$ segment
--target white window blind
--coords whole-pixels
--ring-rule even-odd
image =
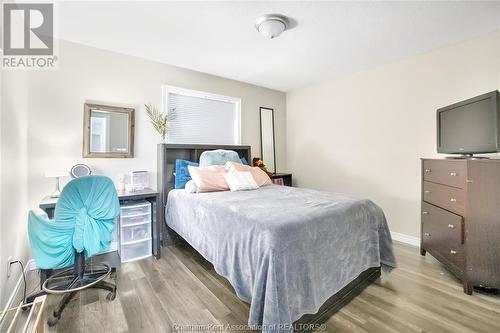
[[[204,97],[194,96],[167,91],[166,98],[167,111],[169,115],[169,130],[167,134],[168,143],[218,144],[240,144],[240,127],[239,106],[238,102],[229,101]],[[201,94],[199,91],[194,93]]]

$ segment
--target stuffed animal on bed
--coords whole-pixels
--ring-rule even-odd
[[[262,170],[268,174],[268,176],[272,176],[273,174],[273,173],[268,171],[265,165],[261,159],[260,157],[254,157],[252,161],[253,161],[253,165],[254,167],[258,167],[262,169]]]

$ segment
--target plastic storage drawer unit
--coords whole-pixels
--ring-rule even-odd
[[[151,203],[146,201],[128,203],[121,206],[120,221],[120,254],[122,262],[132,261],[142,259],[152,255],[151,227]]]

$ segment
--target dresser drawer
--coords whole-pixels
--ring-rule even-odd
[[[422,195],[423,201],[430,203],[443,208],[450,211],[463,216],[465,212],[465,190],[435,183],[424,181],[423,184],[423,193]]]
[[[466,161],[440,160],[423,160],[423,180],[446,185],[447,185],[459,188],[465,188],[466,178]]]
[[[441,260],[445,260],[450,264],[462,271],[464,266],[463,241],[463,217],[449,212],[445,210],[422,201],[422,244],[425,249],[436,256]]]

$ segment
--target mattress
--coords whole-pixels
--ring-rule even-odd
[[[314,314],[325,301],[355,279],[362,272],[372,267],[380,267],[390,269],[396,265],[391,238],[383,211],[369,200],[338,193],[331,193],[299,188],[270,185],[257,190],[234,192],[188,193],[183,190],[173,190],[169,192],[166,208],[166,223],[214,265],[215,270],[230,281],[240,299],[250,304],[249,326],[264,332],[288,332],[293,330],[292,323],[305,314]]]

